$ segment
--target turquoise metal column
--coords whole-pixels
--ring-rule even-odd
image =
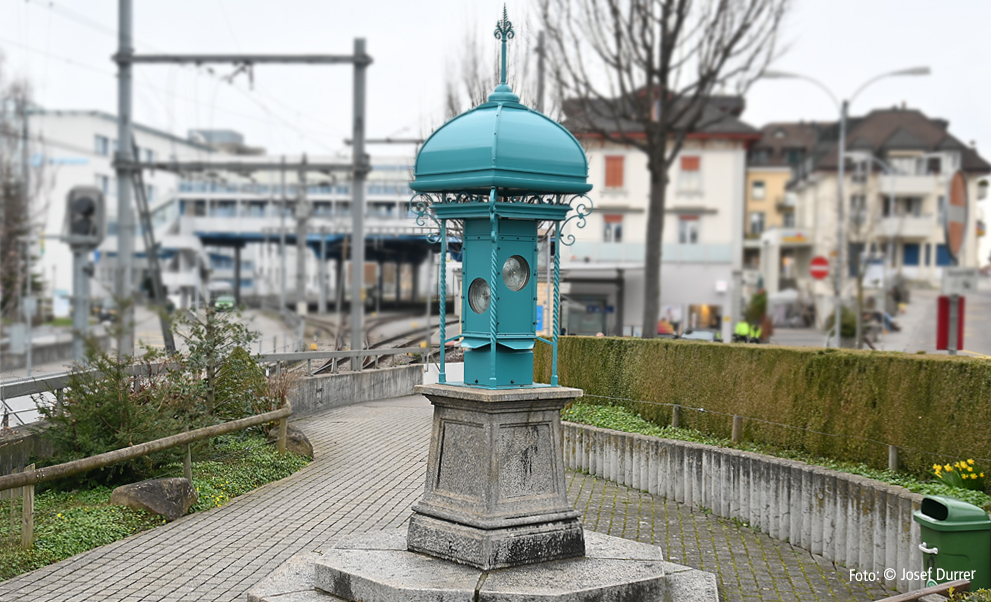
[[[559,325],[560,315],[560,256],[561,234],[561,222],[555,222],[554,277],[553,315],[552,352],[552,365],[551,386],[558,386],[558,341],[560,329]]]
[[[489,308],[490,320],[490,386],[494,388],[497,386],[496,370],[497,356],[497,335],[498,323],[497,312],[499,304],[497,274],[498,276],[498,249],[497,245],[498,223],[496,212],[497,193],[496,188],[492,187],[490,193],[490,229],[491,252],[489,285],[490,289],[490,304]]]
[[[439,286],[439,312],[440,322],[439,326],[440,330],[439,338],[440,342],[440,355],[439,374],[438,379],[439,383],[446,383],[446,314],[446,273],[447,241],[446,224],[447,220],[443,219],[440,222],[441,257],[440,263]]]

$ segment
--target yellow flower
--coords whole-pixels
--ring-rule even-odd
[[[974,470],[972,466],[968,466],[966,467],[969,472],[973,472],[973,470]]]
[[[953,467],[948,464],[946,466],[945,464],[945,469],[947,472],[951,472],[953,471]]]
[[[968,459],[967,462],[969,465],[973,465],[974,464],[974,460],[972,459]]]
[[[934,470],[938,472],[938,471],[942,470],[941,469],[940,465],[936,464],[934,464],[933,467]]]
[[[984,478],[985,474],[984,476],[984,472],[981,472],[980,475],[981,478]]]

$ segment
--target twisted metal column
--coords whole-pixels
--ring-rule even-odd
[[[561,222],[555,222],[554,277],[553,308],[552,359],[552,365],[551,386],[558,386],[558,341],[560,329],[559,325],[560,315],[560,251],[561,229]]]
[[[490,321],[490,374],[489,383],[490,387],[495,388],[497,383],[496,373],[497,343],[497,320],[498,298],[496,293],[497,289],[498,261],[497,234],[497,227],[496,205],[497,195],[496,188],[492,187],[490,194],[490,240],[491,244],[490,279],[490,301],[489,305]]]
[[[441,219],[440,224],[441,252],[439,282],[439,302],[440,354],[439,375],[438,379],[441,384],[446,383],[446,270],[447,245],[446,226],[446,220]]]

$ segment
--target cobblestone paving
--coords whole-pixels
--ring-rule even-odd
[[[297,421],[314,445],[317,460],[288,479],[265,486],[220,508],[198,514],[1,583],[0,601],[64,602],[183,601],[230,601],[243,599],[244,592],[295,553],[321,547],[332,539],[349,533],[400,527],[408,519],[410,505],[421,495],[430,429],[430,405],[420,396],[336,409]],[[694,509],[578,473],[568,473],[569,496],[585,515],[586,528],[662,546],[668,560],[718,573],[720,590],[727,601],[870,600],[884,595],[883,589],[853,586],[832,564],[801,550]]]

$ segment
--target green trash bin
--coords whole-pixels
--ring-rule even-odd
[[[928,496],[923,499],[920,511],[914,512],[914,519],[921,527],[921,543],[919,547],[923,554],[923,570],[928,572],[929,578],[938,584],[963,578],[971,580],[971,591],[981,588],[991,588],[991,520],[986,512],[976,506],[953,498],[941,496]]]

